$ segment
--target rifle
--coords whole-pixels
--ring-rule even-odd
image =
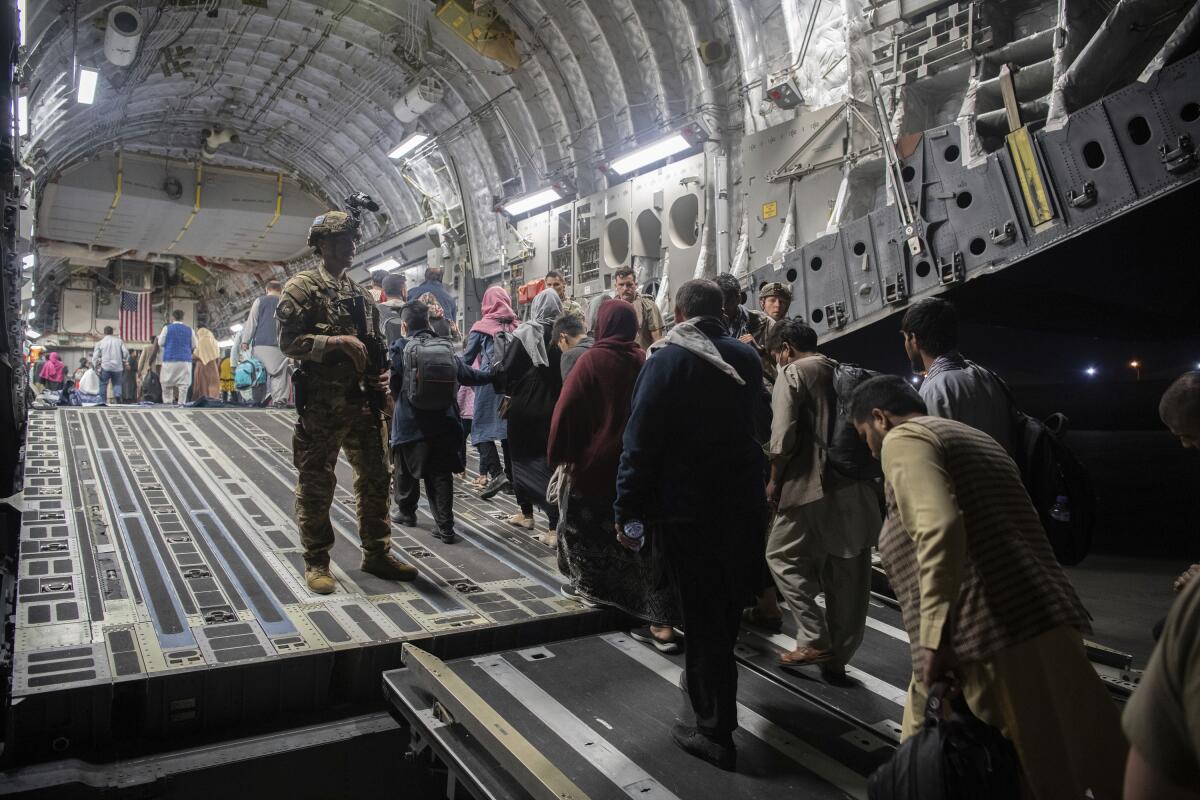
[[[367,322],[365,299],[361,296],[355,298],[351,307],[351,315],[355,325],[358,337],[367,349],[367,363],[362,386],[371,410],[378,413],[384,413],[387,408],[387,393],[375,387],[375,379],[389,368],[387,346],[382,337]],[[365,380],[369,375],[371,380]]]

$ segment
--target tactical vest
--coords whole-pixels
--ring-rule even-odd
[[[168,325],[163,350],[162,361],[167,362],[189,362],[193,361],[192,338],[192,331],[190,327],[180,322],[173,322]]]

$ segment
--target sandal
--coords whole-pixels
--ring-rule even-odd
[[[526,517],[522,514],[518,513],[507,518],[507,522],[512,525],[528,530],[534,530],[534,519],[531,517]]]
[[[764,616],[756,606],[745,608],[742,614],[742,622],[749,626],[765,630],[771,633],[782,633],[782,616],[776,617]]]
[[[787,666],[797,666],[818,665],[830,661],[833,657],[831,652],[818,650],[810,646],[806,645],[798,647],[794,650],[780,654],[779,658],[780,664]]]
[[[490,479],[486,474],[482,474],[470,483],[475,489],[482,489],[489,483]]]

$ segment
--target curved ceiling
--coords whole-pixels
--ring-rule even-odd
[[[789,60],[801,34],[801,1],[695,0],[512,0],[474,5],[493,7],[518,35],[523,64],[515,70],[482,56],[434,16],[437,3],[411,0],[133,0],[145,27],[133,65],[117,68],[103,58],[104,24],[113,3],[94,0],[31,2],[22,84],[29,99],[31,128],[23,156],[43,182],[74,162],[117,147],[184,158],[197,158],[204,129],[218,125],[237,133],[238,141],[220,148],[214,163],[284,170],[319,197],[334,203],[355,189],[378,198],[387,216],[371,221],[365,233],[377,241],[423,219],[421,181],[407,181],[386,154],[416,127],[437,135],[435,147],[453,159],[474,242],[477,268],[498,256],[500,234],[492,199],[538,188],[554,177],[568,177],[583,194],[603,187],[596,162],[691,118],[702,117],[725,145],[744,129],[775,121],[762,105],[759,82],[767,70]],[[395,100],[426,76],[438,79],[445,97],[413,125],[403,126],[390,111]],[[91,106],[75,103],[70,88],[73,61],[101,72],[96,101]],[[729,44],[734,56],[722,65],[704,66],[696,50],[699,41],[717,39]]]

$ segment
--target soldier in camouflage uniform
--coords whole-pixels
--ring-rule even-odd
[[[299,473],[296,495],[296,516],[304,551],[306,583],[313,592],[331,594],[337,586],[329,570],[329,553],[335,537],[329,514],[336,484],[335,469],[340,449],[344,449],[353,470],[359,532],[363,551],[361,570],[389,580],[412,580],[417,571],[391,554],[388,514],[390,476],[384,441],[384,429],[380,412],[371,408],[365,388],[386,388],[382,375],[368,375],[367,349],[360,337],[353,310],[359,302],[372,332],[378,332],[379,313],[368,291],[350,280],[345,274],[354,255],[357,224],[347,213],[331,211],[315,219],[309,233],[309,245],[317,248],[324,264],[296,274],[286,282],[276,312],[281,350],[300,364],[297,383],[298,417],[293,440],[293,458]]]

